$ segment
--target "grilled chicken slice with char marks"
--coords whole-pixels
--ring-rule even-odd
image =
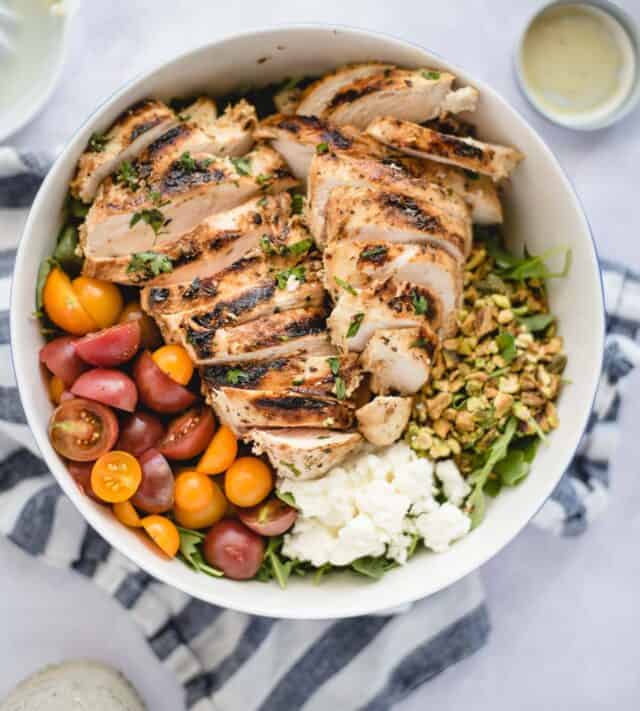
[[[454,319],[459,308],[462,291],[462,271],[459,262],[441,247],[422,244],[395,244],[384,241],[373,241],[359,242],[345,240],[329,243],[324,254],[326,287],[336,299],[344,288],[368,288],[373,282],[390,278],[425,288],[439,295],[443,308],[442,319],[446,324]]]
[[[397,393],[401,395],[411,395],[416,393],[428,382],[433,355],[439,344],[439,338],[429,327],[422,327],[395,329],[379,329],[371,337],[361,355],[360,362],[364,370],[371,374],[370,386],[373,393],[382,394]]]
[[[258,121],[255,108],[243,99],[235,104],[227,107],[221,116],[213,122],[208,132],[215,142],[213,151],[215,155],[236,157],[243,156],[250,151],[254,143],[253,133]],[[185,111],[189,113],[189,108]]]
[[[291,87],[285,86],[274,95],[273,99],[277,112],[282,115],[295,115],[302,95],[303,90],[297,87]]]
[[[218,115],[217,105],[214,99],[207,96],[201,96],[187,106],[181,111],[179,111],[178,116],[181,121],[194,123],[203,130],[208,132],[216,122]]]
[[[462,111],[474,111],[477,105],[478,91],[469,87],[453,91],[452,86],[455,77],[447,72],[420,70],[393,69],[388,71],[359,79],[343,87],[333,96],[326,109],[320,116],[339,126],[348,125],[364,130],[373,119],[382,116],[391,116],[408,121],[419,123],[435,118],[446,113],[458,113]]]
[[[419,327],[426,325],[436,332],[441,331],[445,336],[451,329],[451,324],[442,322],[443,309],[440,297],[429,289],[388,279],[384,282],[379,282],[359,291],[355,295],[345,291],[341,293],[333,310],[327,321],[333,342],[340,350],[362,352],[371,337],[378,329]]]
[[[451,136],[416,124],[388,117],[375,119],[367,128],[367,134],[394,149],[412,156],[452,165],[486,175],[496,181],[506,178],[524,157],[519,151],[509,147],[482,142],[472,138]]]
[[[308,86],[302,93],[297,109],[297,114],[309,116],[320,116],[327,110],[333,99],[342,88],[351,84],[355,81],[371,76],[384,74],[385,71],[392,69],[393,65],[375,62],[364,63],[347,65],[325,75]]]
[[[408,397],[386,396],[377,396],[373,400],[357,410],[356,414],[359,430],[369,442],[377,446],[388,446],[400,438],[408,423],[411,414],[412,404],[412,398]]]
[[[358,432],[340,432],[317,429],[292,428],[279,430],[264,429],[250,431],[246,438],[253,442],[253,452],[257,455],[266,453],[278,477],[301,480],[318,478],[343,461],[348,455],[357,451],[361,447],[363,440]]]
[[[420,244],[446,251],[453,259],[462,264],[470,252],[472,241],[471,220],[454,218],[436,203],[440,187],[434,186],[434,190],[411,187],[402,191],[380,188],[340,186],[332,189],[325,211],[326,237],[328,246],[348,241],[366,242],[380,240],[399,245],[410,243]],[[383,261],[382,257],[385,253],[378,249],[369,258],[377,256]]]
[[[351,353],[341,356],[311,355],[296,353],[289,356],[272,359],[210,366],[206,366],[201,369],[203,390],[231,386],[239,388],[276,391],[284,390],[305,394],[310,394],[343,399],[350,397],[359,385],[362,375],[357,356]]]
[[[203,327],[193,323],[181,327],[182,340],[193,361],[202,365],[275,358],[291,354],[299,350],[303,350],[319,354],[329,354],[333,353],[326,330],[326,307],[311,307],[292,309],[240,325],[216,329]]]
[[[382,158],[390,153],[380,142],[348,126],[340,129],[313,116],[291,116],[273,115],[262,121],[254,133],[254,137],[259,140],[270,140],[271,144],[285,159],[295,177],[305,181],[308,176],[312,158],[316,153],[330,150],[334,152],[354,151]]]
[[[297,182],[286,167],[281,157],[271,147],[260,146],[242,159],[217,158],[205,153],[191,152],[191,160],[186,164],[180,157],[181,150],[172,156],[164,170],[159,175],[155,163],[150,164],[148,190],[131,190],[108,179],[102,186],[86,220],[83,241],[84,252],[92,256],[118,256],[151,250],[190,231],[211,214],[231,209],[262,192],[276,193],[295,186]],[[155,231],[149,223],[149,218],[156,218],[160,221]]]
[[[75,175],[70,185],[71,194],[88,204],[95,196],[102,181],[115,171],[124,161],[131,160],[166,132],[178,124],[179,120],[173,111],[162,102],[152,99],[147,99],[137,103],[121,114],[104,136],[93,136],[86,151],[80,157]]]
[[[235,434],[240,436],[244,433],[255,428],[291,427],[304,428],[348,429],[353,421],[353,406],[335,399],[284,391],[253,390],[231,387],[223,387],[206,391],[207,402],[212,406],[221,422],[231,428]]]
[[[254,198],[231,210],[214,214],[204,220],[191,231],[179,237],[174,242],[160,242],[151,251],[159,257],[167,257],[171,264],[171,271],[156,274],[150,269],[136,269],[130,254],[118,257],[86,257],[83,266],[83,275],[109,280],[122,284],[140,285],[144,284],[161,285],[183,284],[183,289],[188,289],[193,279],[206,279],[226,269],[250,251],[259,247],[262,236],[266,234],[279,234],[290,213],[291,198],[287,193]]]

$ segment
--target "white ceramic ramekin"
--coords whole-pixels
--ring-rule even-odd
[[[14,365],[25,412],[43,456],[65,491],[90,524],[116,548],[155,577],[205,601],[255,614],[295,618],[333,618],[364,614],[400,605],[436,592],[479,567],[515,537],[550,495],[574,454],[588,418],[600,372],[604,329],[603,299],[597,257],[587,221],[571,185],[550,150],[529,125],[496,92],[461,69],[423,49],[389,37],[358,30],[328,26],[295,26],[245,33],[196,49],[142,76],[108,99],[74,136],[49,173],[35,201],[18,250],[12,297],[11,322]],[[293,580],[285,592],[273,584],[215,579],[194,573],[179,561],[162,560],[143,539],[114,519],[110,511],[81,494],[49,442],[46,425],[52,408],[39,372],[38,351],[42,343],[36,322],[31,317],[38,264],[52,251],[64,197],[77,160],[93,131],[103,131],[128,105],[147,96],[169,97],[207,91],[218,95],[238,86],[265,84],[291,75],[318,74],[345,63],[376,59],[401,65],[431,67],[452,71],[463,85],[476,85],[482,97],[475,117],[482,138],[517,146],[527,157],[505,190],[506,230],[512,243],[538,254],[558,244],[573,250],[573,263],[568,277],[550,282],[550,296],[570,358],[566,376],[571,381],[559,403],[560,428],[541,449],[529,476],[521,485],[492,501],[483,524],[444,554],[422,554],[374,583],[347,573],[328,577],[319,586],[306,579]]]

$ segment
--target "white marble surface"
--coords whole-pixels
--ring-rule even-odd
[[[542,3],[535,0],[460,0],[453,2],[324,2],[314,6],[290,2],[180,2],[165,0],[113,0],[109,2],[85,2],[76,20],[64,79],[45,111],[13,140],[20,145],[35,148],[62,143],[102,98],[139,72],[184,49],[233,32],[269,24],[308,21],[344,23],[392,33],[434,49],[493,85],[526,115],[560,157],[584,203],[602,254],[640,267],[640,214],[638,210],[638,159],[640,155],[640,110],[614,128],[586,134],[572,133],[547,123],[531,110],[517,90],[512,69],[512,51],[526,16]],[[640,624],[640,554],[640,473],[635,443],[640,412],[640,374],[636,374],[623,408],[623,433],[613,466],[613,501],[608,513],[578,540],[558,540],[529,528],[482,570],[494,622],[488,647],[430,683],[399,707],[405,711],[432,707],[444,711],[473,708],[479,711],[546,709],[632,711],[640,707],[640,679],[637,634]],[[88,656],[111,662],[125,671],[141,690],[152,711],[177,711],[183,707],[177,684],[165,674],[124,612],[86,581],[60,571],[48,569],[2,542],[0,546],[0,623],[0,698],[19,678],[42,665],[68,657]],[[639,22],[640,0],[618,0]]]

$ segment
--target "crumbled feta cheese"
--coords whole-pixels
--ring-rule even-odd
[[[441,482],[443,486],[443,491],[448,501],[456,506],[460,506],[472,489],[467,482],[462,476],[458,468],[453,460],[444,460],[438,462],[435,467],[435,472],[436,476]]]
[[[281,479],[277,489],[293,494],[300,514],[291,532],[284,537],[283,554],[288,557],[308,561],[318,567],[324,564],[347,565],[359,557],[385,555],[401,564],[406,562],[409,549],[417,535],[424,537],[423,528],[432,543],[425,541],[432,550],[443,550],[454,540],[469,531],[468,518],[452,504],[439,505],[435,499],[434,472],[433,462],[419,457],[402,441],[389,447],[372,452],[366,451],[352,457],[317,480]],[[454,481],[452,473],[445,467],[443,476],[438,475],[448,497],[447,487],[459,503],[463,482]],[[452,517],[447,506],[467,522],[466,530],[460,533],[463,527],[459,520]]]
[[[287,279],[286,286],[286,290],[290,292],[296,291],[299,287],[301,283],[299,279],[298,280],[294,274],[290,274]]]
[[[420,515],[416,520],[416,527],[426,546],[436,552],[442,552],[448,549],[451,543],[469,533],[471,523],[469,517],[453,504],[446,502],[434,511]]]

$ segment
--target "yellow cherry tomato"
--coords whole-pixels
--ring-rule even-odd
[[[195,471],[185,471],[177,476],[175,482],[175,499],[173,512],[176,520],[183,527],[197,529],[211,526],[224,517],[227,509],[227,502],[218,485],[206,475]]]
[[[152,317],[143,311],[138,301],[133,301],[126,304],[119,318],[119,323],[125,323],[131,321],[138,321],[141,333],[141,348],[151,350],[158,348],[164,342],[158,327]]]
[[[112,508],[115,516],[120,522],[129,527],[141,527],[142,523],[141,519],[137,511],[131,502],[127,500],[128,501],[117,502],[112,505]]]
[[[55,404],[59,406],[61,396],[65,389],[66,389],[64,383],[60,377],[55,375],[50,378],[49,384],[49,393],[51,401]]]
[[[153,360],[163,372],[176,382],[182,385],[187,385],[191,379],[194,368],[190,357],[186,350],[180,345],[165,345],[155,351],[152,355]]]
[[[72,288],[81,304],[97,324],[99,329],[107,328],[117,323],[124,306],[122,294],[118,286],[110,282],[89,277],[79,276],[71,282]]]
[[[237,455],[238,448],[237,439],[231,430],[226,426],[221,426],[212,439],[197,465],[197,471],[211,475],[219,474],[227,470],[233,463]]]
[[[166,517],[158,515],[151,515],[142,519],[141,524],[150,537],[163,552],[171,558],[175,557],[180,545],[180,536],[175,524]]]
[[[127,452],[114,450],[103,455],[93,465],[91,476],[91,485],[95,494],[104,501],[111,503],[126,501],[133,496],[141,483],[142,473],[140,465],[137,459]]]
[[[60,268],[56,267],[49,273],[43,292],[43,300],[44,308],[49,318],[64,331],[71,334],[80,336],[98,330],[99,326],[82,304],[77,295],[68,276]]]
[[[271,470],[262,460],[255,457],[241,457],[236,460],[227,471],[225,477],[225,493],[230,502],[239,507],[252,507],[264,500],[273,488],[273,478]]]

